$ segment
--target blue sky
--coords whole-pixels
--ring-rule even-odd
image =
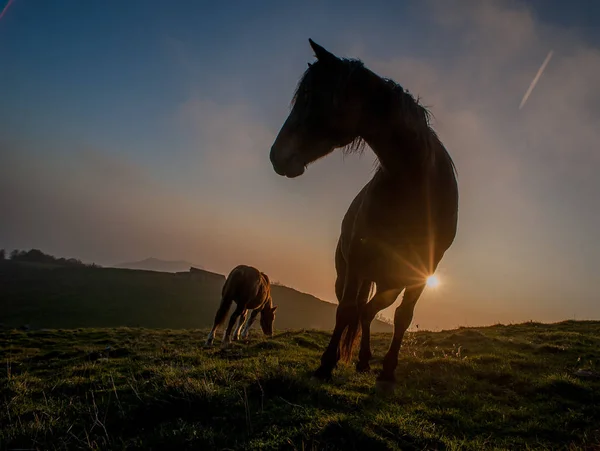
[[[600,5],[592,1],[562,1],[294,2],[227,3],[130,1],[102,2],[15,0],[0,21],[0,237],[0,248],[36,248],[107,265],[150,256],[168,259],[186,259],[224,273],[242,261],[262,267],[273,279],[333,300],[333,253],[342,217],[351,200],[372,174],[372,154],[343,158],[337,153],[310,167],[305,175],[292,181],[275,175],[268,158],[269,148],[287,114],[292,93],[312,54],[307,39],[311,37],[338,55],[361,58],[369,68],[402,84],[432,108],[436,129],[458,165],[461,194],[459,236],[440,267],[441,287],[424,294],[415,321],[430,327],[535,319],[546,320],[600,316],[595,270],[600,256],[599,149],[600,96],[596,80],[600,79]],[[555,54],[523,110],[517,106],[543,60],[551,48]]]

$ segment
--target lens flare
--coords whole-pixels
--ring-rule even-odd
[[[428,277],[426,281],[427,286],[433,288],[437,287],[439,284],[439,280],[436,275],[432,275]]]
[[[0,13],[0,20],[2,19],[14,1],[15,0],[9,0],[5,5],[1,12]]]

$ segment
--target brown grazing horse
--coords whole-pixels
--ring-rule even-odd
[[[240,265],[232,270],[228,276],[222,289],[222,299],[216,314],[213,327],[206,340],[205,346],[211,346],[218,327],[224,322],[232,304],[235,300],[237,307],[231,316],[228,326],[224,334],[221,348],[226,348],[230,342],[230,337],[239,317],[239,322],[233,333],[233,341],[237,340],[241,337],[246,338],[257,315],[261,313],[260,325],[265,335],[272,336],[276,310],[278,306],[273,306],[270,288],[270,281],[267,275],[252,266]],[[247,310],[252,310],[250,317],[246,322]]]
[[[293,97],[293,107],[271,148],[270,159],[276,173],[292,178],[302,175],[307,165],[339,148],[349,151],[361,151],[367,143],[378,158],[379,166],[374,176],[359,193],[351,204],[343,220],[335,257],[337,276],[335,288],[339,303],[336,315],[336,324],[329,344],[315,373],[316,378],[330,379],[339,359],[350,360],[355,340],[363,330],[356,371],[368,371],[371,357],[370,324],[378,312],[391,305],[404,290],[403,303],[395,310],[393,338],[377,381],[386,388],[394,387],[394,374],[403,337],[412,320],[414,307],[425,287],[427,277],[433,274],[444,254],[454,241],[458,218],[458,190],[454,163],[430,125],[428,111],[400,86],[391,80],[382,78],[368,69],[358,60],[339,58],[309,39],[317,59],[305,72]],[[370,289],[375,282],[376,294],[369,302]]]

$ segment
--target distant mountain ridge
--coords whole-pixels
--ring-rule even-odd
[[[201,265],[194,264],[183,260],[171,261],[158,259],[153,257],[150,257],[143,260],[132,262],[121,263],[113,266],[115,268],[125,269],[146,270],[152,271],[176,273],[176,272],[187,271],[192,267],[203,269]]]

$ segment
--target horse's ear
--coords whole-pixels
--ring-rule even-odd
[[[277,310],[278,306],[274,306],[271,310],[273,313]]]
[[[308,66],[309,68],[313,66],[312,65],[311,63],[308,63]]]
[[[333,54],[331,53],[321,46],[316,43],[311,39],[309,37],[309,42],[314,52],[317,59],[324,61],[331,60],[335,60],[338,58]]]

